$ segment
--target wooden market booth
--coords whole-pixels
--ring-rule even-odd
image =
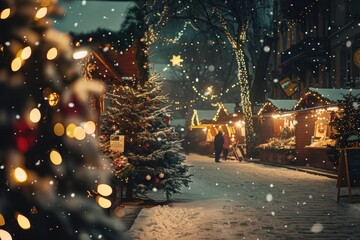
[[[296,153],[296,160],[294,163],[297,165],[303,165],[335,171],[336,167],[331,159],[330,151],[332,146],[335,146],[335,140],[331,139],[331,135],[335,130],[330,123],[334,120],[335,115],[339,109],[337,105],[337,102],[344,99],[343,96],[349,94],[357,95],[360,94],[360,89],[336,89],[314,88],[310,87],[303,97],[301,97],[294,107],[293,112],[295,115],[296,125],[295,129],[296,143],[295,147]]]
[[[256,130],[258,138],[258,147],[260,160],[282,164],[292,164],[292,162],[295,158],[295,116],[290,112],[298,100],[278,99],[268,99],[261,108],[255,118],[258,121],[255,121]]]
[[[232,143],[245,144],[245,125],[240,114],[232,113],[228,112],[227,108],[231,108],[228,103],[227,105],[220,103],[217,104],[218,110],[194,110],[189,128],[189,133],[190,137],[191,147],[190,151],[205,155],[213,155],[214,151],[214,146],[213,142],[215,136],[218,132],[220,130],[227,133],[230,137]]]

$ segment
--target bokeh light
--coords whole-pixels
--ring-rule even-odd
[[[23,169],[19,167],[17,167],[14,171],[15,180],[18,182],[24,182],[26,181],[28,176],[27,175],[26,171]]]
[[[85,139],[86,135],[86,133],[84,129],[80,126],[76,126],[74,130],[74,135],[75,139],[80,140],[81,140]]]
[[[97,196],[96,201],[101,207],[107,209],[105,208],[110,208],[111,206],[111,201],[110,201],[107,199],[103,197],[99,196]]]
[[[112,186],[110,186],[106,184],[99,184],[97,188],[97,192],[102,195],[104,196],[108,196],[111,195],[112,191],[113,191],[111,187]]]
[[[30,229],[31,225],[29,219],[24,216],[25,215],[17,214],[17,218],[16,216],[19,225],[21,228],[25,230]]]
[[[50,106],[56,106],[59,101],[59,97],[60,98],[58,94],[55,92],[51,93],[48,97],[48,102]]]
[[[12,238],[10,234],[10,233],[7,232],[7,231],[0,229],[0,239],[3,240],[12,240]]]
[[[62,159],[61,155],[58,151],[54,150],[52,150],[50,154],[50,158],[51,162],[55,165],[58,165],[62,163]]]
[[[73,138],[74,138],[74,130],[76,127],[77,126],[73,123],[71,123],[67,126],[66,131],[66,133],[68,137]]]
[[[14,59],[11,64],[11,68],[13,72],[14,72],[18,71],[21,67],[22,63],[22,60],[18,57]]]
[[[0,214],[0,226],[6,225],[5,224],[5,220],[2,214]],[[1,236],[0,238],[1,240]]]
[[[36,123],[40,121],[41,117],[41,111],[40,113],[39,109],[35,108],[31,110],[30,115],[29,117],[31,122]]]
[[[93,134],[95,132],[96,128],[96,126],[94,122],[92,121],[87,121],[84,125],[84,129],[87,134]]]
[[[62,136],[64,134],[65,130],[64,126],[62,126],[64,125],[60,123],[56,123],[54,126],[54,132],[56,136]]]
[[[9,17],[11,12],[10,9],[11,8],[7,8],[3,10],[0,15],[0,19],[5,19]]]
[[[24,48],[21,52],[21,58],[24,60],[28,59],[31,55],[32,52],[30,46],[28,46]]]
[[[47,58],[48,60],[52,60],[56,58],[58,53],[56,48],[54,47],[50,49],[47,53]]]
[[[37,11],[37,12],[35,16],[35,19],[40,19],[46,16],[47,12],[47,7],[43,7],[41,8]]]

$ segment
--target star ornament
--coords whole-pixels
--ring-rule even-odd
[[[179,55],[173,55],[171,60],[170,61],[172,64],[172,66],[182,66],[181,63],[185,60],[181,59],[181,56]]]

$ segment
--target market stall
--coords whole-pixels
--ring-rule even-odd
[[[296,151],[296,159],[295,164],[331,170],[336,170],[333,159],[331,159],[331,153],[336,143],[334,139],[332,139],[332,135],[336,130],[332,124],[336,115],[341,109],[338,108],[337,103],[339,100],[343,100],[343,96],[351,93],[355,95],[360,94],[360,90],[356,89],[331,89],[309,88],[308,92],[301,98],[299,100],[294,107],[294,111],[296,123],[295,133],[296,139],[295,149]]]
[[[257,131],[259,145],[258,146],[260,160],[270,162],[284,164],[291,164],[295,157],[295,116],[290,111],[296,103],[296,100],[282,100],[268,99],[258,113],[256,117],[257,121],[256,127]]]
[[[191,148],[190,151],[205,155],[212,155],[214,151],[213,141],[215,136],[218,132],[220,130],[227,133],[230,137],[231,142],[234,144],[236,143],[243,144],[245,140],[245,125],[240,115],[232,113],[229,113],[224,104],[219,104],[217,110],[194,110],[191,119],[189,129],[189,136]]]

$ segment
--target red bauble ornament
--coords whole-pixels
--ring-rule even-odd
[[[157,183],[161,182],[160,181],[160,179],[159,178],[155,178],[154,182]]]
[[[16,146],[19,151],[24,153],[28,151],[30,147],[32,147],[36,142],[36,134],[35,130],[30,127],[27,122],[23,120],[18,120],[20,121],[16,121],[15,126],[14,124],[13,129]]]
[[[145,147],[149,148],[148,147],[151,145],[149,143],[145,143]]]

